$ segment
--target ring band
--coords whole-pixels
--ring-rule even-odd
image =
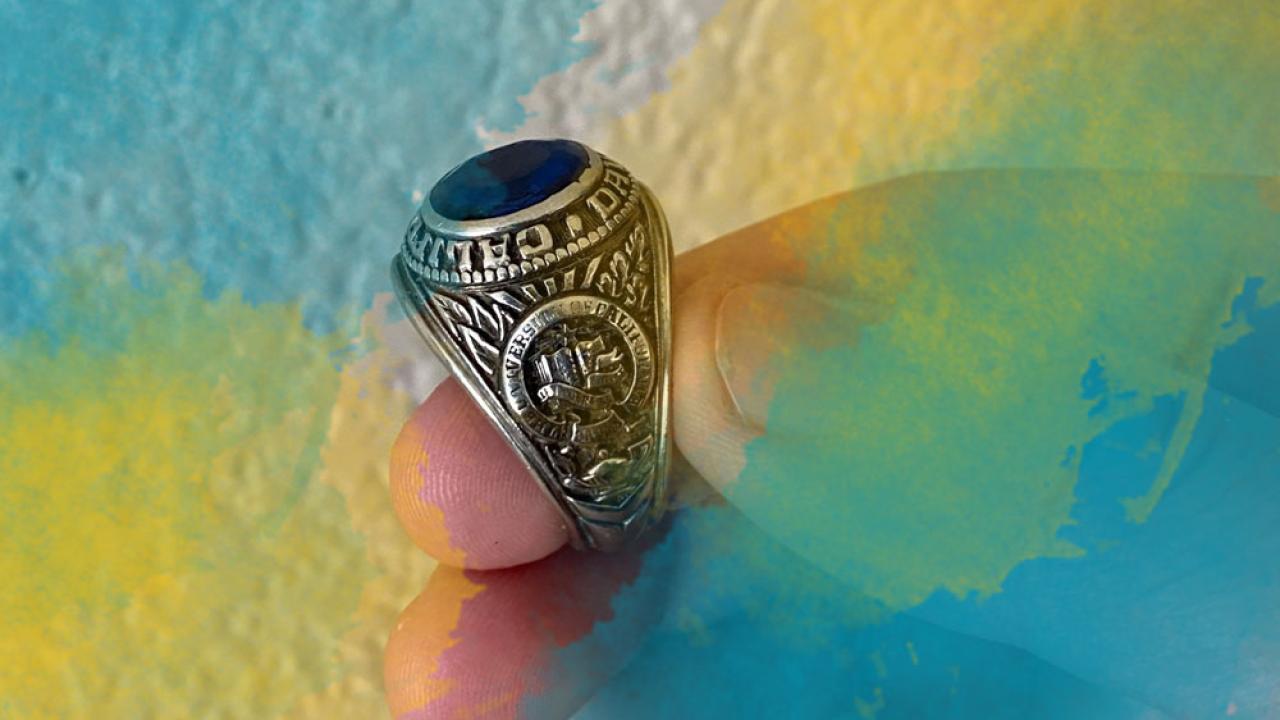
[[[582,144],[567,140],[525,140],[482,153],[460,164],[437,182],[411,221],[390,273],[398,296],[415,327],[511,445],[563,514],[573,547],[613,551],[625,545],[661,516],[665,503],[670,440],[670,238],[664,214],[651,193],[622,166]]]

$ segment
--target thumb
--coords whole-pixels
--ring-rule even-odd
[[[769,407],[783,374],[806,354],[856,345],[860,326],[875,315],[875,307],[837,302],[814,289],[717,273],[693,283],[676,302],[673,373],[679,401],[673,409],[673,424],[677,443],[689,461],[710,484],[725,492],[746,466],[746,448],[767,432],[774,438],[801,433],[812,438],[818,427],[786,427],[781,417],[769,418]]]
[[[855,347],[863,325],[884,317],[887,304],[867,292],[849,291],[848,285],[858,274],[841,270],[849,265],[848,258],[830,257],[817,265],[805,251],[835,227],[841,236],[826,244],[825,256],[858,246],[852,240],[873,235],[875,211],[882,201],[877,189],[837,195],[799,207],[685,253],[677,259],[673,281],[673,429],[677,445],[690,464],[714,487],[725,492],[740,476],[746,465],[745,449],[764,436],[801,435],[813,439],[818,428],[806,420],[798,427],[785,427],[781,417],[769,417],[769,407],[781,379],[794,376],[797,363],[814,354]]]
[[[673,367],[673,429],[683,454],[748,520],[822,571],[892,611],[925,612],[932,622],[1027,650],[1093,682],[1116,687],[1148,703],[1204,715],[1247,693],[1259,705],[1274,697],[1276,625],[1253,608],[1274,607],[1271,567],[1274,508],[1274,416],[1266,344],[1248,316],[1275,303],[1277,216],[1266,185],[1250,178],[1080,171],[993,171],[915,175],[796,210],[705,247],[677,263]],[[1160,632],[1146,602],[1156,595],[1169,623],[1194,613],[1212,633]],[[1255,668],[1236,677],[1187,683],[1205,663]],[[1217,629],[1254,626],[1246,643]],[[1080,638],[1110,638],[1105,645],[1081,645]]]

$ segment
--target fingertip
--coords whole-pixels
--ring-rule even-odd
[[[551,554],[567,542],[567,532],[560,515],[513,450],[480,411],[457,382],[450,379],[441,384],[415,411],[393,445],[390,469],[391,489],[394,509],[414,543],[441,562],[458,567],[493,569],[528,563]]]
[[[672,552],[654,551],[663,535],[660,531],[618,553],[582,553],[565,548],[547,558],[515,568],[484,572],[438,567],[419,597],[403,611],[388,641],[384,658],[385,691],[393,716],[401,720],[453,717],[569,717],[626,663],[664,612],[674,569]]]

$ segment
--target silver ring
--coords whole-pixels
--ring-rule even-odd
[[[613,551],[625,545],[660,517],[664,509],[670,440],[670,237],[664,214],[651,193],[619,164],[581,144],[567,140],[525,140],[491,150],[464,161],[437,182],[411,221],[391,272],[397,295],[416,328],[514,449],[562,513],[574,547]]]

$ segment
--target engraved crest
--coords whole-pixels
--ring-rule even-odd
[[[654,363],[652,346],[642,327],[625,309],[605,298],[584,294],[559,295],[537,307],[515,327],[503,352],[500,381],[505,404],[526,430],[545,443],[549,461],[561,474],[565,489],[599,501],[628,491],[632,485],[624,475],[642,476],[635,467],[652,441],[652,417],[646,412],[653,385]]]
[[[560,327],[544,335],[555,348],[542,351],[534,360],[533,367],[538,383],[536,398],[553,413],[573,416],[576,422],[593,413],[597,413],[622,400],[625,396],[623,385],[626,380],[625,356],[615,347],[608,346],[608,340],[599,332],[587,333],[587,338],[582,340],[581,328]]]

